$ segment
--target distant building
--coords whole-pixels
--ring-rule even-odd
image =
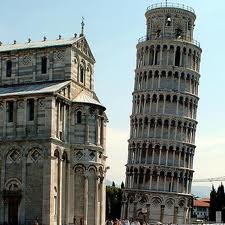
[[[209,215],[210,199],[208,198],[204,198],[202,199],[198,199],[194,200],[193,207],[193,215],[196,219],[200,219],[207,220],[209,219]]]
[[[1,176],[0,189],[0,224],[6,222],[13,225],[22,224],[34,224],[35,219],[41,225],[60,225],[64,224],[101,225],[105,223],[105,188],[104,181],[106,169],[105,164],[105,134],[107,118],[105,112],[105,108],[98,99],[94,91],[94,68],[95,60],[84,35],[66,40],[60,37],[56,40],[49,41],[45,38],[39,42],[34,42],[30,40],[24,44],[15,43],[11,45],[0,44],[0,172]]]

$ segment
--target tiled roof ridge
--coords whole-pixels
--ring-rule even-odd
[[[49,47],[66,45],[70,45],[74,43],[84,37],[85,36],[81,36],[79,37],[75,36],[72,38],[67,39],[61,38],[61,37],[55,40],[48,40],[45,38],[41,41],[33,41],[29,40],[28,42],[24,43],[17,43],[15,40],[13,44],[3,44],[1,41],[0,44],[0,52],[12,51],[19,50],[31,49],[38,48],[42,48]]]

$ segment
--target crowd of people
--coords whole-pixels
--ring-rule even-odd
[[[114,219],[116,220],[108,219],[105,224],[106,225],[150,225],[150,224],[145,222],[145,221],[143,222],[138,220],[138,219],[130,221],[128,219],[124,220]],[[155,223],[155,225],[159,225],[163,223],[160,222],[156,222],[158,223]],[[172,225],[172,223],[168,223],[170,224],[165,224],[168,225]]]
[[[128,219],[124,220],[121,220],[117,219],[113,220],[109,219],[110,220],[107,220],[105,225],[148,225],[146,222],[140,223],[140,221],[136,220],[129,221]]]

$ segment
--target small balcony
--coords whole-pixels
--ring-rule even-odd
[[[183,37],[179,36],[177,37],[174,35],[163,35],[159,34],[161,35],[155,35],[155,38],[154,35],[148,36],[144,36],[140,38],[139,37],[138,43],[141,43],[147,41],[166,41],[170,40],[170,41],[172,40],[177,41],[190,43],[195,45],[200,48],[200,42],[197,41],[189,37],[181,36]]]
[[[157,4],[153,4],[147,8],[147,12],[154,9],[163,8],[174,8],[186,10],[190,12],[195,14],[195,13],[194,9],[190,7],[183,4],[175,3],[159,3]]]

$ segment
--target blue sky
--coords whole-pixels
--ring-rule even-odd
[[[66,38],[72,37],[74,33],[79,33],[81,17],[85,17],[85,33],[97,61],[95,69],[95,89],[100,99],[106,106],[109,119],[108,132],[108,162],[111,168],[108,174],[108,178],[117,182],[124,180],[124,174],[127,155],[127,140],[129,136],[129,119],[131,108],[135,63],[135,48],[138,38],[146,34],[145,19],[144,14],[148,6],[159,1],[135,0],[66,0],[62,1],[54,0],[43,0],[33,1],[23,0],[17,1],[9,0],[1,2],[0,27],[0,40],[4,43],[12,43],[15,38],[19,42],[26,42],[28,38],[35,40],[41,40],[44,35],[49,39],[56,39],[59,33]],[[225,60],[224,54],[225,26],[224,22],[225,0],[219,0],[214,1],[208,0],[185,0],[181,1],[175,0],[174,2],[185,4],[193,7],[197,15],[195,38],[200,41],[203,51],[201,69],[200,92],[200,99],[198,115],[198,122],[197,145],[195,161],[195,178],[223,176],[223,165],[225,165],[225,113],[224,94],[225,74],[222,68]]]

